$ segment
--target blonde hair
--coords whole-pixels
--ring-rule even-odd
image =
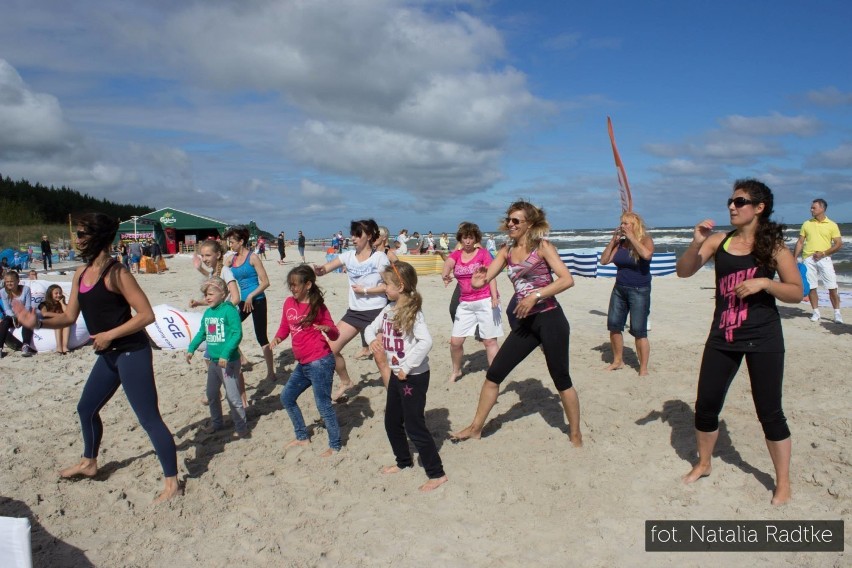
[[[647,235],[647,230],[644,221],[640,215],[632,211],[628,211],[623,213],[620,218],[620,222],[628,222],[633,226],[635,238],[639,241],[643,240]],[[628,241],[629,253],[634,260],[638,262],[640,258],[639,254],[634,247],[630,246]]]
[[[217,277],[221,276],[221,272],[224,264],[224,251],[222,245],[218,240],[208,239],[199,244],[199,249],[210,247],[214,249],[218,254],[218,260],[211,273],[211,277]]]
[[[407,298],[404,302],[397,301],[393,311],[394,315],[393,319],[394,327],[405,335],[410,335],[413,330],[417,314],[422,308],[422,297],[416,289],[417,283],[417,272],[411,264],[399,260],[390,264],[383,272],[400,290],[400,299]]]
[[[510,217],[512,212],[516,211],[520,211],[524,212],[527,225],[527,230],[524,236],[524,243],[515,243],[524,245],[531,250],[535,250],[550,231],[550,226],[546,218],[544,210],[523,199],[520,199],[509,206],[506,211],[506,216]],[[505,231],[509,228],[506,219],[502,219],[499,226],[500,230]]]
[[[228,290],[227,285],[223,279],[212,275],[209,279],[205,280],[201,287],[201,292],[206,294],[209,287],[214,287],[220,290],[222,293],[227,295]]]

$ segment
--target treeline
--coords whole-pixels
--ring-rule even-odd
[[[152,207],[114,203],[104,199],[98,199],[63,186],[59,188],[46,187],[38,183],[34,185],[25,179],[14,181],[8,177],[0,176],[0,225],[8,225],[12,226],[67,223],[68,215],[89,212],[99,212],[125,220],[134,215],[143,215],[154,210]]]

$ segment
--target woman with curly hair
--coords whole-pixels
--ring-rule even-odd
[[[774,199],[769,187],[753,178],[734,182],[733,192],[727,203],[732,232],[712,232],[714,222],[708,218],[695,225],[693,241],[677,263],[677,275],[683,278],[691,276],[712,258],[715,266],[716,284],[716,307],[700,368],[695,409],[695,424],[699,461],[683,479],[684,483],[691,483],[711,474],[711,459],[719,433],[719,417],[728,389],[745,357],[749,372],[752,395],[776,474],[776,485],[771,502],[775,505],[787,502],[791,497],[790,476],[791,436],[782,407],[782,390],[784,363],[784,345],[781,322],[775,300],[798,304],[803,296],[803,285],[795,260],[784,239],[784,226],[771,221]],[[775,280],[776,272],[781,282]]]
[[[570,326],[555,296],[574,285],[573,278],[553,245],[544,238],[550,227],[543,210],[522,199],[510,205],[501,227],[509,236],[509,244],[498,251],[497,256],[488,268],[480,267],[472,276],[472,288],[481,288],[489,284],[508,266],[508,275],[515,288],[515,294],[509,308],[516,319],[509,335],[497,353],[486,374],[473,422],[466,428],[450,436],[456,441],[480,437],[486,420],[497,399],[500,384],[512,370],[540,345],[543,349],[548,369],[560,396],[570,428],[569,438],[574,447],[582,446],[579,400],[569,372],[569,346]]]

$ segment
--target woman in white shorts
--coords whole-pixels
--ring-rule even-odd
[[[486,268],[492,263],[492,257],[484,248],[475,246],[480,243],[483,234],[475,223],[463,222],[459,226],[456,238],[461,247],[450,254],[445,262],[442,275],[446,286],[454,277],[458,280],[460,289],[460,301],[454,320],[451,342],[452,371],[448,382],[455,382],[462,374],[463,344],[467,336],[473,336],[478,326],[479,334],[485,347],[489,367],[498,351],[497,338],[503,336],[502,324],[496,283],[493,279],[487,287],[475,289],[471,286],[471,276],[481,267]]]

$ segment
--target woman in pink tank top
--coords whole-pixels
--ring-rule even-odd
[[[481,267],[472,277],[472,287],[477,288],[486,287],[506,266],[516,291],[509,309],[516,319],[511,332],[499,350],[486,374],[473,422],[466,428],[451,435],[453,442],[480,437],[486,420],[497,399],[500,384],[514,368],[539,346],[543,349],[549,371],[560,396],[570,428],[569,440],[576,448],[582,445],[579,400],[571,380],[568,364],[570,326],[555,296],[574,285],[573,279],[554,246],[544,238],[550,228],[543,210],[526,201],[518,201],[509,206],[506,218],[501,228],[506,230],[510,239],[509,246],[502,248],[488,268]]]

